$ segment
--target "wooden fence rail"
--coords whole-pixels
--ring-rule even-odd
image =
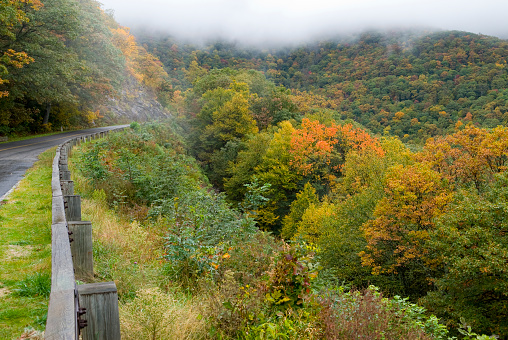
[[[114,282],[86,284],[77,287],[75,273],[79,278],[86,279],[93,275],[91,227],[91,222],[81,221],[80,197],[74,194],[74,188],[67,165],[68,157],[73,146],[88,140],[104,137],[110,131],[105,131],[71,139],[60,145],[57,149],[52,168],[52,264],[51,289],[45,335],[45,339],[55,340],[60,339],[78,340],[81,335],[82,340],[100,339],[115,340],[120,338],[120,328],[118,314],[118,298]],[[86,327],[87,331],[79,332]],[[125,127],[121,127],[114,130],[120,130]]]

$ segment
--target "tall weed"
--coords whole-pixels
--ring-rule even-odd
[[[202,315],[202,309],[197,299],[185,299],[180,296],[162,292],[159,288],[141,289],[136,293],[136,297],[131,301],[120,305],[122,339],[131,339],[136,340],[141,339],[164,340],[200,339],[206,330],[206,326],[205,321]]]

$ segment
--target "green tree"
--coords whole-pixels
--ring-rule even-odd
[[[432,312],[449,320],[455,328],[458,320],[462,318],[475,329],[481,332],[500,335],[505,338],[508,334],[508,268],[506,264],[508,260],[508,174],[504,172],[495,176],[494,180],[483,194],[479,194],[475,189],[461,190],[456,194],[447,212],[438,219],[435,229],[431,232],[427,247],[431,250],[432,257],[444,266],[442,275],[436,276],[433,281],[437,290],[429,293],[422,301]]]
[[[249,96],[249,90],[247,84],[233,82],[227,89],[220,87],[208,91],[203,94],[202,99],[204,103],[201,110],[194,121],[194,135],[195,139],[193,147],[200,160],[207,164],[210,162],[211,155],[225,146],[229,141],[245,139],[248,135],[257,133],[258,129],[254,120],[250,114],[248,98]]]
[[[291,140],[295,129],[289,121],[280,122],[278,129],[274,134],[260,164],[255,169],[255,174],[261,183],[269,183],[270,187],[265,196],[270,200],[258,209],[257,221],[263,229],[279,232],[281,224],[281,217],[288,214],[290,205],[301,184],[302,176],[295,171],[294,167],[290,164],[292,157],[290,151]]]
[[[319,203],[319,199],[316,193],[316,191],[310,183],[306,183],[302,191],[296,194],[296,199],[291,203],[290,208],[290,213],[284,217],[282,226],[281,237],[286,239],[290,239],[294,236],[298,229],[298,225],[307,209],[312,205]]]
[[[271,133],[265,131],[251,136],[247,140],[243,142],[242,150],[239,151],[235,160],[231,163],[229,163],[224,181],[224,186],[228,199],[233,202],[241,202],[244,198],[246,191],[246,185],[251,182],[256,172],[255,169],[261,164],[273,137]]]
[[[17,105],[31,101],[35,101],[40,109],[44,111],[42,122],[43,125],[48,123],[52,105],[55,103],[76,102],[76,98],[70,88],[69,84],[76,81],[76,72],[79,68],[77,55],[65,45],[71,40],[76,39],[79,27],[77,3],[66,0],[47,0],[40,9],[27,6],[26,13],[30,20],[17,22],[10,46],[13,50],[24,51],[35,60],[23,68],[13,69],[7,77],[9,84],[9,101],[3,103],[3,109],[11,109]]]

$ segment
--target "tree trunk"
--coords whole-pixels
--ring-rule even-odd
[[[51,104],[49,101],[46,105],[46,110],[43,120],[43,125],[44,125],[48,124],[49,120],[50,113],[51,109]]]

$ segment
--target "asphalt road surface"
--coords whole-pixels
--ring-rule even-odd
[[[109,130],[122,126],[112,126],[108,127],[104,127],[63,133],[49,136],[41,137],[19,141],[0,144],[0,199],[23,177],[25,173],[37,160],[39,154],[50,148],[61,144],[67,140],[79,136]]]

